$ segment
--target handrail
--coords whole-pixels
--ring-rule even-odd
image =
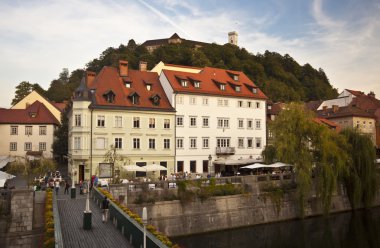
[[[55,195],[53,191],[53,208],[54,224],[54,228],[55,244],[55,248],[62,248],[64,247],[61,227],[59,214],[58,210],[57,199],[56,193]]]

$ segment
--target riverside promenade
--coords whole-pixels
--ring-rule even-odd
[[[63,247],[88,248],[88,247],[95,248],[114,248],[112,247],[119,248],[121,247],[134,248],[128,241],[113,225],[111,220],[109,220],[105,223],[102,222],[101,209],[90,198],[90,208],[92,212],[92,230],[83,230],[83,215],[86,205],[86,199],[87,195],[79,195],[79,189],[77,188],[76,199],[71,199],[69,194],[64,195],[64,189],[61,187],[57,196],[57,204],[60,221],[61,230]]]

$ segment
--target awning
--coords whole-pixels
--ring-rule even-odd
[[[12,157],[8,156],[0,156],[0,169],[4,167],[10,162],[12,162],[16,160]]]
[[[213,162],[214,164],[223,165],[246,165],[261,162],[263,162],[262,159],[218,159]]]
[[[289,166],[293,166],[294,165],[287,164],[280,162],[276,162],[276,163],[268,165],[263,164],[259,163],[257,163],[249,165],[242,167],[240,168],[243,169],[248,169],[265,168],[276,168]]]

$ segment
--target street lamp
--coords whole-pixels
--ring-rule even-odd
[[[142,217],[143,225],[144,229],[143,234],[143,248],[146,248],[146,232],[147,216],[147,211],[146,207],[143,208]]]

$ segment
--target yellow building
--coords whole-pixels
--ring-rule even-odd
[[[130,70],[127,61],[119,61],[119,68],[105,67],[97,74],[88,71],[75,93],[72,107],[69,113],[69,173],[73,173],[75,181],[87,179],[94,175],[101,177],[110,177],[110,164],[105,162],[105,154],[114,146],[121,160],[115,163],[116,173],[124,165],[136,164],[140,166],[153,163],[167,167],[167,174],[174,173],[174,160],[175,150],[174,143],[175,131],[174,122],[175,112],[168,100],[159,81],[158,73],[138,70]],[[159,173],[154,176],[159,177]]]

